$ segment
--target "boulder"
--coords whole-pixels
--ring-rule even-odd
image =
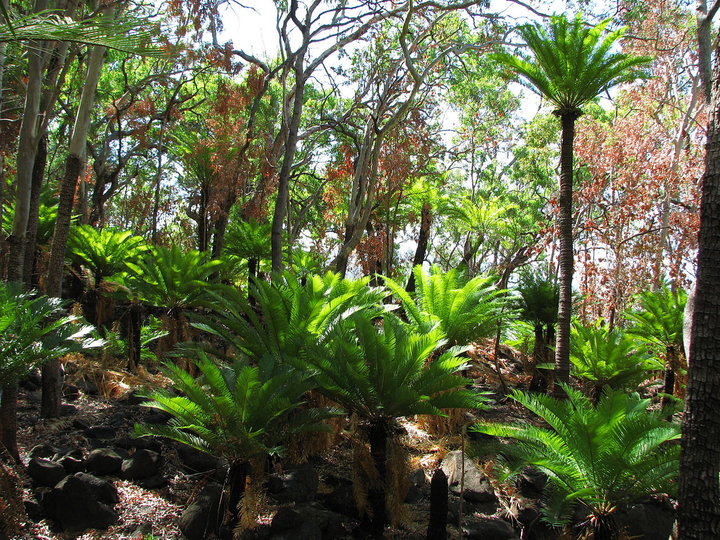
[[[99,529],[105,529],[117,520],[117,514],[105,504],[99,501],[93,487],[80,475],[84,473],[77,473],[67,477],[55,486],[43,499],[43,505],[46,515],[58,523],[63,530],[70,531],[81,531],[88,528]]]
[[[77,472],[74,476],[84,482],[88,486],[99,502],[109,505],[113,505],[120,501],[117,489],[111,482],[83,472]]]
[[[672,532],[675,519],[675,514],[672,509],[659,504],[649,503],[640,503],[633,506],[626,511],[618,514],[617,519],[617,524],[624,528],[629,537],[635,540],[667,540]]]
[[[483,472],[479,470],[473,461],[466,456],[460,451],[454,451],[445,456],[440,466],[448,479],[448,484],[450,492],[459,495],[462,489],[464,498],[469,501],[474,502],[494,502],[497,498],[492,486]],[[464,486],[461,485],[461,480],[464,465]]]
[[[124,459],[114,449],[106,448],[98,448],[91,451],[85,461],[85,467],[88,472],[100,475],[106,475],[113,474],[120,470]]]
[[[183,512],[179,520],[178,525],[183,535],[189,540],[204,540],[216,531],[218,514],[223,491],[222,485],[214,484],[207,484],[193,501]]]
[[[95,439],[103,441],[112,441],[116,437],[117,433],[116,429],[110,426],[93,426],[83,430],[84,436],[90,439]]]
[[[138,450],[122,461],[122,463],[119,474],[119,478],[130,480],[141,480],[157,474],[161,464],[161,456],[156,452],[145,449]]]
[[[45,458],[35,457],[30,460],[27,469],[29,476],[39,484],[48,487],[53,487],[67,476],[67,472],[63,466],[59,463]]]
[[[307,462],[300,465],[295,465],[287,467],[283,473],[271,475],[268,481],[268,493],[280,503],[303,503],[313,501],[317,493],[319,480],[318,475],[311,463]]]
[[[178,457],[185,468],[192,472],[206,472],[216,470],[219,466],[219,459],[216,457],[191,447],[184,444],[178,444],[176,449]]]
[[[68,455],[61,457],[58,461],[58,463],[61,464],[67,473],[68,474],[72,474],[83,471],[85,469],[85,465],[84,460]]]
[[[497,519],[488,518],[486,519],[475,520],[463,526],[463,538],[471,540],[518,540],[518,535],[511,525],[505,521]]]
[[[357,506],[352,485],[342,485],[334,490],[324,498],[323,505],[328,509],[334,512],[357,519],[361,516]]]

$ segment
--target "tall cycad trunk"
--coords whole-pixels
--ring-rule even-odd
[[[371,533],[374,538],[382,538],[384,529],[388,521],[386,509],[387,452],[388,444],[388,428],[383,422],[372,422],[368,428],[368,437],[370,445],[370,451],[377,473],[378,482],[368,488],[368,503],[372,512],[371,529]]]
[[[66,161],[65,174],[61,183],[58,210],[44,290],[49,297],[60,297],[62,292],[62,281],[64,270],[65,253],[72,215],[77,183],[85,163],[85,150],[91,110],[95,100],[95,95],[107,48],[100,46],[94,46],[89,56],[87,73],[69,147],[69,154]],[[45,364],[42,369],[42,395],[41,412],[44,417],[50,418],[59,416],[61,407],[61,374],[59,360],[55,359]],[[107,7],[105,13],[110,17],[115,7]]]
[[[430,232],[432,221],[432,208],[430,202],[424,202],[421,211],[421,218],[417,246],[412,265],[409,278],[405,290],[409,293],[413,293],[416,287],[415,280],[415,276],[413,269],[418,265],[422,265],[425,259],[429,242]]]
[[[556,220],[559,239],[559,299],[554,376],[555,385],[552,393],[557,397],[561,397],[565,395],[558,383],[569,383],[570,369],[570,342],[572,307],[573,249],[573,229],[572,208],[573,186],[573,149],[575,122],[581,113],[579,109],[559,110],[554,113],[560,118],[562,126],[560,166],[559,212]]]
[[[720,407],[720,348],[717,340],[720,335],[720,225],[720,61],[716,58],[713,74],[712,99],[706,147],[705,169],[701,191],[698,267],[692,324],[687,388],[682,430],[678,493],[679,511],[678,515],[679,537],[683,540],[716,540],[720,531],[720,485],[718,478],[720,471],[720,416],[717,411]]]

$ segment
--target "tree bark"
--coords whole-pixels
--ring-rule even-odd
[[[409,293],[415,292],[415,275],[412,269],[418,265],[422,265],[426,257],[432,221],[431,206],[429,202],[424,202],[422,208],[421,213],[420,230],[419,230],[417,247],[414,256],[409,278],[405,289]]]
[[[576,110],[556,112],[562,123],[560,167],[559,211],[556,223],[559,237],[559,287],[560,291],[557,328],[553,394],[558,397],[565,396],[564,392],[558,383],[568,384],[570,379],[570,339],[572,308],[572,283],[574,262],[572,205],[573,189],[573,149],[575,122],[581,113]]]
[[[383,538],[383,531],[387,523],[386,502],[386,490],[385,483],[387,474],[387,443],[388,435],[387,428],[382,422],[372,422],[368,428],[368,437],[370,444],[370,451],[378,476],[378,483],[371,486],[368,490],[368,500],[372,513],[372,518],[370,526],[371,535],[375,538]]]
[[[70,227],[77,182],[84,165],[84,154],[90,120],[90,112],[95,100],[95,95],[105,56],[106,48],[101,46],[94,46],[89,57],[86,78],[77,112],[69,147],[69,154],[66,161],[65,175],[62,180],[55,229],[53,237],[45,287],[48,296],[61,297],[66,246]],[[47,418],[59,417],[61,407],[61,372],[58,358],[46,363],[42,369],[42,391],[41,414]],[[112,16],[114,7],[106,7],[106,16]]]
[[[720,417],[717,412],[720,408],[720,264],[720,152],[720,62],[716,59],[713,74],[712,101],[706,148],[705,173],[702,182],[701,194],[698,263],[693,319],[691,331],[690,359],[681,441],[680,471],[678,486],[678,520],[679,538],[683,540],[713,540],[720,537],[720,447]]]
[[[39,222],[39,214],[40,200],[47,159],[47,135],[43,134],[40,138],[37,148],[32,176],[31,187],[31,191],[26,243],[24,254],[24,266],[23,281],[31,287],[37,287],[38,283],[38,279],[36,272],[37,234]]]
[[[19,462],[20,458],[17,443],[17,415],[18,385],[17,380],[4,385],[2,389],[2,396],[0,402],[0,443],[13,458]]]

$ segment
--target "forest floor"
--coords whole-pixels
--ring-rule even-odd
[[[147,410],[137,405],[128,405],[127,394],[140,387],[168,384],[162,377],[143,371],[138,375],[132,375],[115,364],[88,361],[80,358],[65,363],[66,379],[71,383],[84,379],[94,381],[99,391],[97,395],[80,394],[76,399],[67,402],[66,414],[58,419],[48,420],[40,418],[39,392],[21,391],[18,415],[18,441],[23,462],[27,464],[32,447],[46,443],[62,447],[81,448],[85,454],[91,449],[82,432],[72,426],[78,419],[89,425],[103,425],[117,418],[125,419],[118,429],[118,437],[131,434],[134,424]],[[179,517],[193,497],[208,480],[208,473],[190,474],[183,469],[176,452],[169,449],[163,453],[163,467],[160,473],[169,480],[167,487],[151,490],[142,488],[132,482],[113,478],[120,500],[114,507],[119,516],[117,522],[106,530],[90,530],[80,535],[57,532],[51,522],[25,520],[19,539],[60,540],[72,539],[89,540],[99,539],[142,540],[149,538],[173,540],[184,538],[178,527]],[[528,416],[513,400],[498,399],[505,394],[492,359],[492,347],[489,343],[470,350],[471,367],[467,374],[476,386],[496,397],[489,408],[474,415],[478,419],[515,420]],[[431,437],[415,422],[408,420],[404,424],[407,433],[403,441],[410,456],[410,464],[413,469],[424,468],[428,473],[436,468],[448,452],[462,448],[467,442],[467,437],[457,432],[441,437]],[[352,445],[347,441],[342,441],[320,455],[315,462],[320,478],[319,495],[332,489],[324,480],[341,476],[352,479]],[[429,513],[429,503],[426,496],[420,502],[405,505],[405,518],[400,526],[391,530],[386,537],[413,540],[425,539]],[[500,369],[507,388],[526,387],[529,378],[522,373],[522,359],[520,354],[504,347],[499,360]],[[24,487],[26,499],[34,499],[30,477],[19,467],[17,473]],[[267,523],[280,506],[268,500],[260,521]],[[462,538],[457,526],[449,525],[450,538]],[[505,511],[501,500],[496,506],[498,515]]]

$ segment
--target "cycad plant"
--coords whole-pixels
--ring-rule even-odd
[[[223,255],[230,257],[247,261],[247,273],[249,277],[257,277],[261,262],[270,259],[270,224],[259,223],[253,220],[245,221],[237,219],[229,221],[223,244]]]
[[[638,341],[619,327],[611,329],[600,320],[593,325],[585,326],[578,322],[574,323],[571,338],[570,358],[572,365],[572,374],[586,385],[591,400],[597,402],[604,386],[608,385],[617,390],[635,391],[640,383],[648,377],[650,371],[663,367],[655,359],[638,348]]]
[[[560,291],[555,369],[556,382],[569,382],[570,363],[569,354],[572,308],[573,240],[572,196],[573,192],[573,145],[576,121],[582,113],[582,107],[609,89],[621,83],[631,81],[643,75],[639,68],[649,62],[648,58],[632,56],[622,52],[615,52],[614,48],[627,29],[605,32],[612,19],[607,19],[595,26],[586,25],[580,15],[569,21],[565,14],[552,16],[547,26],[540,24],[521,25],[516,29],[531,54],[521,52],[515,55],[505,52],[495,55],[495,59],[517,73],[528,87],[550,101],[555,108],[554,113],[561,121],[561,142],[558,228],[560,251],[559,255]]]
[[[514,392],[513,398],[543,420],[550,427],[537,427],[531,423],[513,424],[480,423],[471,428],[484,434],[513,439],[510,444],[498,444],[496,448],[513,474],[529,464],[548,474],[549,482],[542,509],[543,518],[555,526],[569,524],[573,510],[578,509],[584,514],[581,537],[596,540],[618,540],[624,537],[615,522],[615,513],[626,505],[653,494],[673,494],[678,470],[680,426],[664,421],[668,411],[648,410],[651,400],[643,400],[636,394],[616,391],[607,386],[596,405],[582,393],[568,386],[563,387],[568,399],[562,400],[540,394]]]
[[[397,282],[390,279],[385,280],[386,285],[400,301],[407,318],[421,333],[428,331],[437,325],[445,333],[446,347],[463,346],[495,333],[499,319],[508,316],[508,311],[502,311],[508,304],[507,292],[494,287],[494,278],[479,276],[469,279],[462,270],[454,269],[444,272],[434,264],[427,273],[421,266],[416,266],[413,271],[415,276],[415,292],[411,295]]]
[[[175,245],[170,248],[155,246],[143,257],[136,262],[127,264],[129,275],[127,284],[132,294],[138,297],[143,303],[158,309],[168,334],[160,340],[160,352],[171,350],[179,342],[192,340],[190,327],[186,317],[186,311],[192,308],[203,306],[208,300],[208,291],[210,276],[217,272],[223,263],[218,260],[209,259],[206,255],[198,251],[192,250],[185,252],[179,247]]]
[[[369,277],[353,280],[345,279],[338,273],[314,274],[300,278],[288,272],[273,275],[272,282],[256,279],[251,281],[252,295],[255,301],[253,306],[238,290],[226,288],[212,292],[212,313],[208,315],[197,314],[193,315],[196,327],[221,337],[227,344],[253,358],[260,358],[268,355],[285,357],[289,363],[298,361],[307,344],[323,340],[331,328],[343,317],[352,312],[370,310],[371,315],[378,314],[384,310],[381,301],[386,291],[368,287]]]
[[[174,364],[168,363],[160,370],[172,381],[173,389],[162,389],[144,394],[151,399],[145,406],[164,411],[171,415],[169,423],[160,425],[136,425],[137,435],[154,435],[169,438],[215,456],[225,457],[229,464],[226,488],[231,531],[239,518],[241,525],[252,526],[255,516],[253,507],[258,493],[249,488],[257,489],[260,485],[265,457],[283,453],[285,443],[292,434],[302,431],[327,430],[328,426],[322,420],[337,413],[329,409],[307,408],[300,410],[304,396],[315,386],[311,379],[314,372],[310,369],[300,372],[270,356],[250,362],[246,356],[239,354],[231,364],[222,364],[199,351],[196,364],[201,377],[196,378]],[[242,500],[242,509],[237,506]]]
[[[672,291],[669,287],[664,286],[657,291],[648,291],[637,295],[638,308],[625,313],[625,317],[631,324],[628,329],[628,333],[642,341],[647,348],[649,354],[657,356],[663,355],[665,359],[665,371],[663,392],[667,397],[675,394],[676,378],[687,366],[682,360],[681,352],[683,344],[683,317],[687,296],[683,290]]]
[[[91,336],[92,328],[76,317],[64,315],[61,299],[37,295],[32,292],[26,292],[20,284],[10,283],[0,283],[0,385],[3,389],[0,437],[2,443],[10,454],[17,457],[16,422],[17,380],[30,369],[49,360],[61,357],[72,352],[90,350],[101,346],[103,342]]]
[[[113,304],[112,297],[102,293],[112,291],[115,287],[107,283],[113,276],[126,270],[126,264],[138,260],[149,248],[143,238],[134,235],[129,231],[120,231],[108,228],[100,230],[86,224],[71,228],[68,237],[66,258],[70,260],[74,270],[74,275],[82,282],[84,289],[83,306],[86,316],[99,328],[104,323],[111,311]]]
[[[543,278],[538,274],[530,272],[524,272],[519,276],[518,291],[520,293],[519,318],[532,324],[534,332],[533,363],[531,367],[532,379],[529,387],[531,391],[543,390],[545,386],[545,380],[536,366],[551,362],[552,348],[554,344],[559,298],[559,289],[556,283]]]
[[[411,415],[443,415],[442,409],[481,407],[484,397],[465,387],[470,382],[459,374],[465,366],[465,360],[457,356],[462,349],[452,348],[434,358],[436,352],[446,346],[445,335],[437,325],[422,332],[404,323],[392,313],[386,313],[376,322],[365,312],[358,312],[340,320],[323,341],[309,349],[309,361],[317,370],[318,391],[340,405],[358,422],[370,448],[370,462],[366,468],[364,480],[356,480],[356,494],[367,492],[367,505],[371,518],[371,533],[379,538],[389,517],[395,516],[393,511],[405,496],[390,486],[399,486],[396,476],[402,478],[404,467],[397,464],[403,460],[397,457],[398,418]],[[394,466],[388,466],[389,459]]]

